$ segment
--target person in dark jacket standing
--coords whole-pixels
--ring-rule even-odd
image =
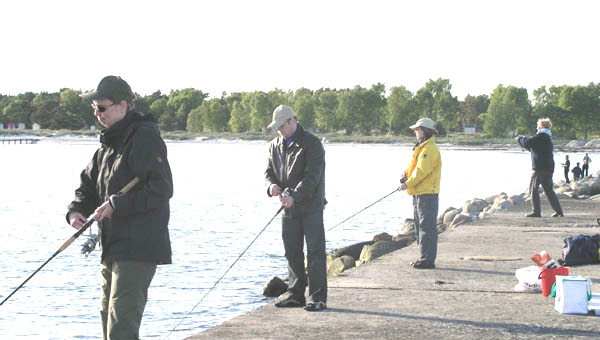
[[[327,294],[327,285],[325,243],[325,236],[323,220],[323,211],[325,203],[325,152],[320,140],[312,134],[304,130],[297,121],[296,114],[290,106],[279,105],[273,112],[273,118],[268,128],[277,129],[279,136],[270,142],[268,165],[265,174],[265,181],[268,188],[266,193],[271,197],[278,197],[284,209],[282,220],[282,235],[286,258],[288,262],[289,281],[288,292],[277,299],[274,305],[278,307],[303,307],[308,311],[320,311],[326,308]],[[304,237],[306,241],[308,269],[308,281],[304,265]],[[310,303],[306,304],[305,291],[308,283]]]
[[[575,167],[572,169],[574,181],[578,181],[582,176],[583,171],[582,170],[580,167],[580,163],[578,162],[577,162]]]
[[[545,118],[537,120],[537,134],[531,138],[523,136],[519,136],[515,138],[519,145],[530,152],[533,172],[531,178],[529,189],[531,194],[532,212],[526,217],[541,217],[541,210],[538,188],[540,183],[554,211],[551,217],[563,217],[563,212],[560,203],[556,194],[553,189],[553,174],[555,164],[553,158],[553,145],[551,135],[551,130],[552,124],[549,118]]]
[[[102,249],[101,258],[102,289],[101,306],[101,315],[104,339],[139,339],[139,330],[150,284],[158,264],[171,264],[171,248],[168,227],[170,213],[169,200],[173,194],[172,176],[167,157],[167,149],[155,120],[151,115],[143,115],[135,111],[133,102],[134,96],[128,84],[121,77],[107,76],[101,80],[96,90],[82,95],[84,99],[91,101],[97,120],[104,126],[100,138],[101,145],[90,162],[80,175],[80,186],[75,192],[75,198],[68,207],[67,222],[79,230],[93,212],[98,222]],[[115,194],[135,177],[141,181],[125,194]]]

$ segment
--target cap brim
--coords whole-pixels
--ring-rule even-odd
[[[419,125],[415,125],[417,124],[410,126],[409,128],[414,130],[415,129],[421,126]]]
[[[106,99],[105,97],[100,95],[97,91],[93,91],[81,95],[79,96],[88,101],[97,100],[101,100]]]
[[[272,121],[267,127],[267,128],[272,129],[276,129],[280,127],[285,121],[281,122],[276,121]]]

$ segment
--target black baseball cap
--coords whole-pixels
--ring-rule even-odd
[[[88,101],[108,99],[114,103],[118,103],[123,100],[127,101],[130,104],[133,100],[134,96],[132,90],[125,80],[117,76],[106,76],[99,83],[96,90],[81,95],[81,97]]]

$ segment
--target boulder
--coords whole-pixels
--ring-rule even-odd
[[[263,295],[266,297],[277,297],[286,292],[288,288],[288,285],[281,279],[277,277],[274,277],[271,279],[264,285],[263,290]]]
[[[500,192],[502,193],[492,196],[491,196],[485,199],[486,202],[491,205],[492,204],[496,201],[497,197],[502,196],[507,196],[507,194],[503,192]]]
[[[591,192],[591,186],[583,181],[579,182],[572,181],[570,185],[574,195],[578,196],[577,197],[585,195],[589,196]]]
[[[584,147],[587,148],[591,148],[595,149],[600,148],[600,140],[591,140],[586,143],[585,143]]]
[[[457,214],[461,213],[460,212],[458,209],[450,207],[450,208],[447,209],[442,216],[443,216],[442,221],[443,224],[449,225]]]
[[[402,234],[414,234],[415,226],[414,219],[405,219],[405,221],[399,233]]]
[[[372,245],[368,245],[364,247],[361,253],[360,258],[358,262],[361,264],[372,260],[386,254],[402,248],[404,246],[401,242],[389,241],[380,241]]]
[[[591,191],[590,195],[595,195],[600,194],[600,178],[596,177],[592,177],[590,181],[591,183]]]
[[[502,195],[499,195],[494,202],[492,206],[492,210],[496,210],[505,209],[511,206],[512,204],[510,200],[506,194]]]
[[[375,243],[381,241],[388,240],[392,240],[392,236],[385,232],[383,233],[378,234],[373,237],[373,242]]]
[[[350,256],[354,258],[355,260],[359,259],[361,253],[364,245],[370,245],[374,243],[373,241],[365,241],[367,242],[362,242],[350,245],[350,246],[345,247],[334,250],[333,253],[334,257]]]
[[[484,200],[476,198],[472,200],[466,201],[463,206],[462,213],[463,214],[467,214],[473,216],[477,216],[484,208],[488,206],[488,203]]]
[[[565,186],[561,186],[555,190],[556,194],[567,194],[572,192],[573,191],[570,185],[563,185]]]
[[[343,255],[345,256],[338,257],[329,262],[327,268],[327,276],[334,276],[346,270],[355,266],[355,260],[352,256]]]
[[[581,148],[585,147],[586,143],[586,141],[571,140],[571,141],[566,144],[565,147],[570,148]]]
[[[401,248],[409,245],[416,240],[416,238],[415,233],[409,233],[407,234],[397,234],[397,235],[393,237],[393,241],[400,243]]]
[[[519,194],[521,195],[514,195],[510,197],[510,199],[513,205],[517,205],[521,204],[525,202],[524,194]]]
[[[437,226],[437,230],[438,234],[442,233],[447,230],[448,226],[449,225],[445,224],[441,223],[443,224],[438,224]]]
[[[463,213],[456,215],[454,219],[450,225],[449,225],[448,229],[453,229],[462,224],[469,223],[473,221],[473,217],[468,214]]]

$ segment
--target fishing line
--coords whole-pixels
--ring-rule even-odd
[[[21,288],[35,275],[47,264],[59,254],[67,248],[77,238],[87,229],[95,222],[95,218],[97,217],[97,213],[94,213],[82,227],[72,236],[47,260],[34,272],[9,295],[0,303],[0,307],[2,305],[9,299]],[[118,194],[126,193],[132,188],[139,182],[139,177],[134,177],[130,182],[117,193]]]
[[[378,200],[367,206],[351,216],[342,221],[333,227],[327,230],[327,232],[328,232],[357,215],[363,211],[369,208],[379,202],[398,191],[398,189],[395,189],[395,190],[386,195]]]
[[[275,214],[269,221],[244,250],[230,266],[225,272],[214,284],[205,294],[195,306],[183,317],[180,321],[167,335],[164,339],[166,340],[171,334],[172,332],[176,330],[187,317],[194,311],[197,306],[201,304],[206,297],[220,282],[233,267],[258,238],[266,229],[270,224],[276,217],[284,208],[282,205]]]

